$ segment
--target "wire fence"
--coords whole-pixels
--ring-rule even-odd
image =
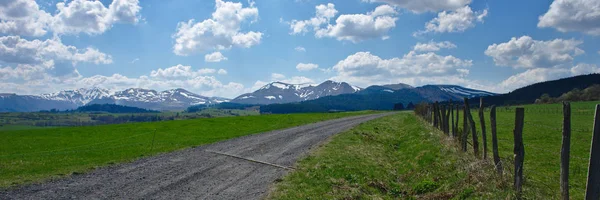
[[[514,155],[517,156],[523,152],[529,152],[528,155],[533,155],[529,162],[535,162],[535,166],[561,166],[561,171],[565,161],[562,157],[560,144],[563,137],[563,114],[564,108],[549,108],[533,106],[527,106],[526,108],[509,106],[505,107],[494,107],[493,113],[497,113],[505,117],[498,119],[491,115],[492,107],[488,107],[472,109],[465,101],[465,106],[459,105],[443,104],[437,103],[422,105],[415,109],[415,113],[446,134],[457,138],[463,151],[467,151],[467,146],[473,149],[475,155],[479,157],[480,146],[479,142],[489,142],[474,136],[485,137],[482,133],[483,127],[479,121],[473,120],[473,116],[477,116],[479,110],[479,116],[490,116],[495,118],[495,126],[502,131],[505,138],[496,138],[503,144],[515,142]],[[596,125],[600,123],[598,117],[594,120],[594,115],[598,115],[600,105],[596,105],[596,109],[578,107],[573,109],[569,106],[568,135],[575,133],[581,143],[581,136],[587,136],[591,133],[598,132]],[[573,147],[577,149],[579,154],[574,154],[569,151],[569,157],[574,164],[570,166],[576,170],[570,173],[576,175],[579,180],[589,170],[581,170],[587,167],[586,163],[595,158],[593,153],[582,157],[581,150],[585,146],[580,143]],[[552,188],[558,186],[558,181],[554,183],[548,181],[553,179],[542,174],[552,174],[553,172],[543,172],[546,168],[538,169],[527,173],[537,173],[539,174],[526,176],[531,184],[537,184],[545,188]],[[515,170],[515,188],[520,199],[522,183],[516,180],[523,178],[516,172],[521,170],[516,170],[509,165],[509,170]],[[518,148],[517,132],[523,131],[536,132],[534,135],[524,132],[529,139],[521,142],[522,148]],[[567,191],[571,189],[583,194],[589,195],[585,189],[578,183],[578,187],[567,187]],[[516,159],[512,157],[501,158],[501,162],[516,164]],[[595,123],[590,126],[582,126],[581,122],[588,120]],[[515,134],[515,138],[506,137],[507,129]],[[486,125],[487,138],[490,138],[491,127]],[[571,118],[578,119],[577,126],[572,126]],[[523,116],[529,116],[528,118],[518,117],[519,110]],[[561,192],[564,198],[565,192],[561,186]],[[520,167],[524,166],[521,155]],[[488,123],[492,120],[487,121],[480,118],[482,122]],[[470,108],[468,112],[464,112],[464,108]],[[561,174],[561,185],[564,181]],[[482,98],[480,106],[484,106]],[[476,134],[472,134],[472,130],[476,130]],[[520,123],[522,127],[516,125]],[[518,137],[522,137],[520,132]],[[451,110],[453,114],[449,115]],[[463,128],[459,128],[462,124]],[[594,144],[591,148],[595,148]]]

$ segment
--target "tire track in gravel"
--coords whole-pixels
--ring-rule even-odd
[[[77,175],[40,184],[34,184],[11,190],[0,191],[0,199],[260,199],[266,195],[270,184],[287,173],[290,170],[277,166],[293,167],[294,163],[311,149],[331,136],[349,129],[361,123],[381,117],[390,115],[395,113],[383,113],[379,114],[356,116],[320,122],[286,129],[245,136],[220,142],[142,159],[133,162],[99,169],[86,174]]]

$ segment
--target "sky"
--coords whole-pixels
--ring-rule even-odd
[[[108,0],[96,1],[84,0],[46,1],[20,0],[0,0],[0,93],[38,94],[93,87],[105,88],[114,91],[130,88],[143,88],[159,90],[182,88],[206,96],[234,97],[255,90],[272,81],[280,81],[295,84],[317,84],[326,80],[342,81],[361,87],[373,85],[402,83],[418,86],[429,84],[450,84],[503,93],[534,83],[582,74],[600,73],[600,0],[361,0],[231,0]]]

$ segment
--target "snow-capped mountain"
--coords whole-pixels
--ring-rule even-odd
[[[132,88],[116,92],[108,98],[99,99],[90,103],[106,104],[105,103],[129,106],[157,110],[182,110],[194,105],[204,105],[215,104],[229,101],[228,99],[216,97],[207,97],[193,93],[181,88],[168,90],[160,92],[153,90],[138,88]]]
[[[40,95],[41,98],[46,100],[63,101],[70,102],[79,106],[84,105],[94,100],[98,99],[107,98],[111,96],[110,91],[106,89],[103,89],[94,87],[88,89],[82,88],[75,90],[70,90],[62,91],[54,93]]]
[[[99,88],[83,88],[75,90],[67,90],[49,94],[33,95],[0,94],[0,111],[23,112],[56,109],[60,110],[75,109],[78,107],[89,104],[113,104],[129,106],[155,110],[183,110],[190,106],[197,105],[205,105],[216,104],[229,101],[229,99],[216,97],[207,97],[196,94],[183,89],[175,89],[158,92],[154,90],[136,88],[132,88],[112,93],[108,90]]]
[[[254,92],[241,95],[231,101],[232,103],[251,104],[263,104],[286,103],[297,102],[315,99],[326,96],[334,96],[344,94],[354,93],[362,89],[361,88],[349,85],[348,83],[342,82],[326,81],[318,85],[302,84],[290,84],[278,82],[269,83],[258,90]]]

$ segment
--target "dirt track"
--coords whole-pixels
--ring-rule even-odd
[[[15,190],[5,191],[0,191],[0,199],[259,199],[267,193],[269,185],[289,171],[297,160],[312,148],[332,135],[349,129],[361,123],[394,113],[379,114],[351,117],[310,124],[288,129],[246,136],[221,142],[143,159],[130,163],[99,169],[87,174],[73,176],[63,179],[42,184],[29,185]]]

